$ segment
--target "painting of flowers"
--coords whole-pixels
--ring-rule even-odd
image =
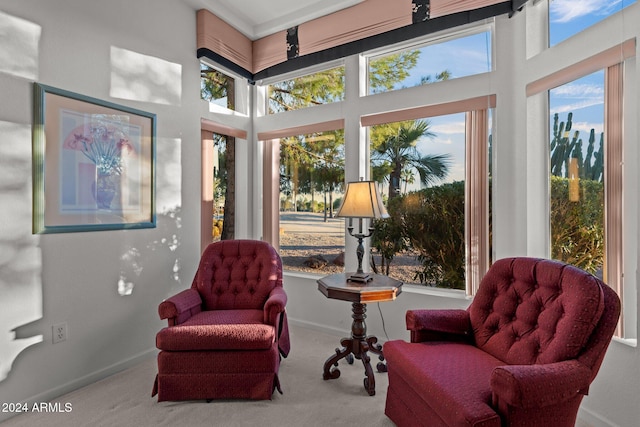
[[[87,117],[73,112],[63,111],[63,153],[62,164],[70,168],[63,167],[62,209],[73,209],[79,205],[89,210],[94,204],[97,209],[110,210],[121,210],[131,206],[130,193],[138,194],[138,182],[135,171],[140,170],[137,164],[136,149],[140,144],[140,130],[126,122],[127,116],[106,115],[100,114]],[[64,128],[71,127],[68,133]],[[133,206],[138,201],[136,197]]]
[[[154,191],[155,115],[42,85],[35,84],[34,157],[34,170],[38,179],[34,180],[34,233],[105,230],[124,228],[143,228],[155,226]]]

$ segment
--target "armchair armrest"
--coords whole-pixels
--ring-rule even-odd
[[[271,292],[264,306],[264,322],[274,326],[278,326],[278,314],[284,312],[287,300],[286,294],[283,288],[279,287],[275,287]]]
[[[290,351],[290,342],[288,328],[288,323],[285,309],[287,298],[285,291],[282,287],[276,287],[271,292],[264,306],[264,322],[276,327],[276,335],[278,342],[279,351],[282,357],[287,357]]]
[[[591,378],[591,370],[576,359],[548,364],[532,365],[508,365],[496,367],[492,373],[490,382],[494,400],[497,398],[512,406],[525,409],[530,408],[543,407],[563,402],[581,393],[586,394]]]
[[[159,315],[161,319],[168,319],[169,326],[171,326],[182,323],[193,315],[201,311],[202,300],[198,291],[192,288],[189,288],[167,299],[160,304],[158,309]]]
[[[468,312],[462,309],[441,309],[439,310],[408,310],[406,314],[406,324],[407,328],[411,333],[411,342],[418,342],[438,340],[449,340],[466,341],[472,338],[471,325]]]

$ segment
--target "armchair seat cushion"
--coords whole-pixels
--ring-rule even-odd
[[[224,310],[204,311],[194,315],[182,324],[162,329],[156,336],[156,344],[159,349],[169,351],[235,350],[265,350],[271,348],[275,340],[275,327],[263,323],[263,310],[241,309],[239,310]]]
[[[490,384],[491,373],[495,367],[505,365],[502,361],[471,345],[453,342],[408,343],[400,340],[387,342],[384,346],[384,353],[389,365],[389,376],[400,376],[417,396],[430,399],[422,404],[432,408],[446,426],[500,426],[500,419],[495,410],[490,406],[492,399]]]

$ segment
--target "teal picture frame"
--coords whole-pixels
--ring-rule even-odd
[[[33,167],[33,234],[40,234],[150,228],[156,227],[155,194],[156,115],[151,113],[34,82],[33,87],[34,116],[32,133]]]

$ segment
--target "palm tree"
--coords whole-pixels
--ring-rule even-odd
[[[414,184],[415,182],[415,174],[412,170],[404,169],[402,172],[402,182],[404,183],[404,187],[403,192],[405,193],[407,192],[407,188],[409,184]]]
[[[373,160],[385,164],[390,171],[389,176],[389,191],[388,198],[391,199],[400,194],[400,186],[403,175],[408,170],[417,170],[422,185],[426,186],[446,177],[449,171],[449,162],[450,158],[449,154],[431,155],[422,155],[416,147],[418,140],[423,137],[432,138],[436,135],[429,130],[430,124],[428,120],[401,122],[396,134],[389,136],[373,149]]]

